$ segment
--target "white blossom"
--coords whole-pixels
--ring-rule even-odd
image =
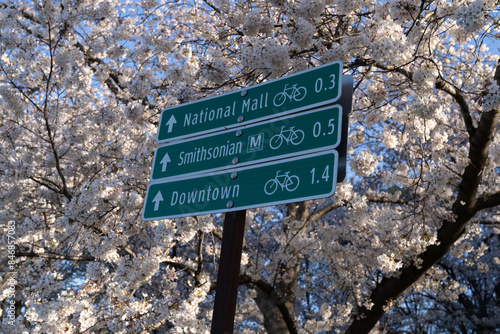
[[[143,222],[141,216],[157,144],[155,140],[163,111],[175,106],[215,96],[205,108],[224,108],[232,103],[217,95],[260,84],[263,92],[267,81],[341,60],[341,75],[353,75],[354,91],[348,121],[346,169],[345,180],[339,180],[343,158],[332,169],[314,165],[319,183],[311,181],[310,166],[303,170],[299,189],[336,186],[333,195],[297,202],[247,210],[235,326],[236,333],[274,332],[270,325],[282,325],[281,306],[294,305],[288,317],[298,333],[341,333],[368,310],[382,309],[387,313],[371,332],[420,331],[424,322],[429,332],[494,332],[500,325],[494,288],[500,268],[498,195],[500,188],[500,141],[494,117],[500,103],[500,89],[494,77],[498,60],[498,13],[495,0],[433,1],[402,0],[378,1],[368,0],[176,1],[154,0],[128,1],[3,1],[0,7],[0,215],[2,266],[1,333],[135,333],[148,332],[209,333],[223,236],[224,213]],[[416,267],[426,272],[396,298],[383,303],[370,299],[374,289],[393,284],[394,278]],[[330,131],[329,119],[294,125],[310,137]],[[297,85],[309,85],[308,100],[330,85],[331,73],[322,73],[323,84],[314,77]],[[423,259],[460,234],[447,253],[428,269]],[[307,155],[292,141],[287,146],[301,159]],[[462,212],[471,202],[465,198],[475,198],[474,212]],[[205,134],[204,149],[209,147],[215,133]],[[218,133],[234,133],[236,122],[228,129],[217,128]],[[232,117],[254,113],[235,108]],[[7,272],[16,273],[16,283],[6,281]],[[188,122],[175,114],[178,127]],[[244,136],[257,123],[242,127]],[[471,173],[478,186],[468,186]],[[284,187],[279,194],[295,195]],[[268,115],[284,111],[267,108]],[[12,320],[8,306],[16,305]]]
[[[398,139],[396,135],[390,132],[386,132],[384,137],[383,142],[386,147],[390,149],[396,148],[398,144]]]
[[[296,22],[292,22],[288,24],[288,28],[289,32],[288,33],[289,37],[299,48],[304,49],[311,47],[313,42],[313,37],[315,33],[315,28],[310,22],[303,18],[299,17]]]
[[[488,15],[486,11],[494,6],[494,1],[488,0],[475,0],[473,1],[467,1],[464,10],[458,14],[458,20],[465,29],[469,32],[474,32],[480,29],[486,24]]]
[[[430,89],[434,88],[435,84],[435,80],[438,76],[438,72],[436,68],[430,64],[426,64],[418,68],[413,72],[413,79],[418,89],[427,90],[425,89]]]
[[[378,263],[379,263],[381,268],[384,272],[391,273],[395,272],[402,267],[402,265],[401,261],[396,261],[394,258],[394,253],[391,253],[390,257],[385,254],[379,255],[377,258]]]
[[[500,88],[496,81],[492,79],[490,82],[486,96],[484,98],[483,110],[486,111],[491,109],[496,108],[500,105]]]
[[[373,173],[378,165],[378,160],[369,150],[364,150],[356,154],[356,156],[351,159],[350,164],[352,170],[359,176],[365,176]]]

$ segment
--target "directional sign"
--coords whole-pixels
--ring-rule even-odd
[[[265,163],[260,165],[237,168],[231,171],[200,175],[185,179],[178,179],[167,182],[150,184],[147,191],[142,215],[143,221],[232,211],[287,203],[331,196],[335,190],[337,174],[338,153],[334,151],[327,153],[314,153],[309,155]]]
[[[342,62],[334,62],[264,83],[252,86],[246,89],[236,91],[180,105],[164,110],[161,115],[157,138],[157,142],[164,142],[221,130],[277,116],[293,110],[303,110],[333,103],[341,96]]]
[[[176,177],[202,173],[262,162],[271,159],[275,160],[315,151],[335,148],[340,142],[341,136],[342,106],[336,105],[330,107],[322,108],[250,125],[221,133],[211,134],[158,147],[155,153],[151,175],[151,181],[157,180],[169,177]]]

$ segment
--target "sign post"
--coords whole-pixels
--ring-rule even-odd
[[[212,321],[211,334],[220,334],[233,333],[235,312],[236,308],[237,292],[239,283],[240,265],[245,226],[246,210],[241,210],[226,213],[224,223],[222,244],[217,279],[214,308]]]
[[[244,89],[180,105],[164,110],[161,115],[156,139],[158,143],[166,143],[156,149],[151,174],[151,180],[146,193],[142,215],[144,221],[190,216],[213,213],[225,213],[222,246],[219,264],[211,334],[229,334],[233,332],[246,213],[247,209],[327,197],[333,195],[337,183],[345,179],[346,167],[348,116],[352,107],[353,81],[352,76],[342,76],[342,62],[337,61]]]

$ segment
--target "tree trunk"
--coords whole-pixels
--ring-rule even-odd
[[[471,130],[469,157],[469,163],[462,176],[456,200],[452,208],[456,218],[452,221],[444,221],[442,226],[439,230],[436,244],[429,246],[419,257],[422,261],[420,268],[410,264],[403,268],[399,277],[386,277],[376,286],[371,295],[373,306],[369,310],[363,305],[345,333],[354,334],[369,333],[383,315],[386,308],[408,288],[416,282],[422,275],[442,258],[464,232],[467,224],[477,211],[486,207],[486,201],[477,199],[477,190],[481,181],[482,173],[488,157],[488,151],[498,123],[500,111],[500,105],[483,112],[477,128]],[[500,86],[500,64],[496,69],[495,78]],[[489,204],[490,207],[500,204],[495,201]]]
[[[268,333],[277,334],[293,334],[297,333],[293,317],[296,296],[297,280],[299,273],[299,262],[297,258],[295,261],[289,261],[283,264],[279,269],[276,286],[272,286],[262,281],[252,282],[256,287],[257,295],[254,299],[258,306],[264,317],[264,326]],[[296,203],[292,203],[287,206],[287,216],[295,220],[306,221],[309,215],[308,202],[300,202]],[[286,233],[287,227],[284,227]]]
[[[288,334],[290,333],[278,307],[272,297],[265,292],[261,289],[257,287],[257,295],[255,299],[254,299],[264,317],[264,327],[268,333],[284,334]]]

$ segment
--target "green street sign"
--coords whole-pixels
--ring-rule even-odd
[[[157,137],[157,142],[161,143],[176,139],[180,139],[223,130],[241,125],[279,116],[289,112],[315,108],[335,102],[341,96],[342,62],[339,61],[317,67],[278,79],[252,86],[248,88],[196,101],[183,104],[164,110],[161,115]]]
[[[211,134],[158,147],[155,152],[151,176],[151,181],[172,177],[185,177],[189,175],[203,173],[264,162],[270,160],[276,160],[317,151],[335,148],[340,143],[341,135],[342,108],[339,104],[331,107],[316,109],[234,129],[220,133]]]
[[[142,217],[144,221],[152,220],[233,211],[314,199],[331,196],[335,191],[337,174],[338,154],[335,150],[327,153],[323,152],[252,166],[238,168],[228,171],[200,175],[184,179],[179,179],[158,183],[151,183],[147,190]]]

